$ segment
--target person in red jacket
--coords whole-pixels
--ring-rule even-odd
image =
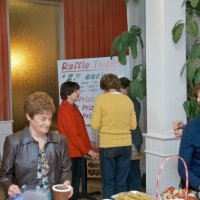
[[[72,162],[72,185],[74,189],[74,193],[71,200],[77,200],[78,198],[80,179],[82,157],[87,154],[91,156],[93,159],[97,159],[98,155],[94,150],[90,142],[89,138],[83,118],[75,102],[79,100],[80,93],[79,90],[80,86],[76,82],[72,82],[66,81],[61,86],[60,90],[60,94],[62,101],[58,111],[58,119],[57,123],[59,132],[66,136],[70,155]]]

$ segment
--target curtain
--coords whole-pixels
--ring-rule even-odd
[[[7,24],[7,1],[5,0],[0,0],[0,121],[3,121],[10,120],[10,88],[9,81],[10,83],[9,62],[8,41]]]

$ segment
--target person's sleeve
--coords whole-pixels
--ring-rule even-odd
[[[131,124],[130,130],[135,130],[137,125],[136,115],[135,112],[133,103],[131,101],[131,109],[130,107],[131,113],[131,120],[130,124]]]
[[[191,163],[193,156],[194,148],[195,148],[193,144],[194,144],[195,137],[193,139],[192,128],[189,127],[187,125],[183,131],[183,135],[182,135],[180,147],[179,152],[179,156],[183,158],[186,163],[188,170],[189,181],[189,185],[194,188],[195,188],[196,191],[199,191],[200,182],[200,178],[196,176],[193,172],[191,168]],[[181,178],[182,179],[185,181],[186,181],[186,177],[185,172],[184,165],[183,165],[181,160],[179,160],[178,163],[178,171]]]
[[[59,147],[60,147],[61,161],[61,166],[60,173],[61,171],[60,178],[60,184],[61,184],[67,180],[69,180],[71,183],[72,179],[71,164],[71,159],[69,153],[68,146],[66,144],[66,140],[64,137],[62,140],[61,138],[61,143]]]
[[[13,184],[12,180],[13,180],[14,171],[15,155],[15,147],[9,136],[8,135],[5,139],[3,151],[4,152],[3,155],[1,164],[0,175],[0,184],[1,188],[5,191],[6,195],[9,187],[9,186]]]
[[[95,130],[97,130],[101,128],[101,118],[102,120],[101,112],[101,108],[99,99],[97,96],[96,101],[94,107],[93,114],[90,122],[90,126]]]
[[[61,123],[64,130],[63,134],[61,130],[59,130],[63,135],[67,136],[67,138],[76,148],[80,150],[80,151],[83,155],[88,153],[90,149],[88,149],[88,145],[85,144],[83,138],[82,140],[82,135],[79,134],[78,123],[76,120],[77,120],[75,116],[71,116],[74,114],[70,113],[67,109],[62,111],[62,117],[60,117],[61,122],[58,123]]]

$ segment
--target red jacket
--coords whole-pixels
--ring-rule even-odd
[[[92,149],[92,148],[87,131],[85,125],[84,120],[76,104],[70,104],[67,100],[63,100],[59,108],[58,113],[58,121],[57,123],[59,132],[67,137],[67,141],[70,155],[70,157],[80,157],[88,153],[88,151]]]

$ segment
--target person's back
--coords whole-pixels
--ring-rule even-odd
[[[134,128],[134,121],[131,121],[131,113],[133,110],[133,105],[130,99],[126,96],[119,93],[105,93],[99,96],[98,96],[96,100],[96,104],[98,104],[98,107],[101,108],[101,119],[96,117],[94,117],[99,115],[99,113],[98,109],[94,109],[93,117],[91,121],[91,126],[96,129],[99,129],[100,133],[100,142],[99,147],[103,147],[122,146],[131,145],[131,139],[130,130]]]
[[[127,191],[126,181],[128,174],[130,166],[131,152],[131,144],[132,144],[130,131],[136,128],[136,118],[133,104],[131,100],[126,96],[120,93],[120,88],[121,86],[119,78],[113,74],[105,74],[100,81],[100,86],[104,93],[96,98],[96,101],[94,106],[94,110],[90,124],[93,129],[99,129],[99,147],[100,163],[100,167],[102,178],[102,184],[103,198],[111,198],[112,195],[120,192]]]

